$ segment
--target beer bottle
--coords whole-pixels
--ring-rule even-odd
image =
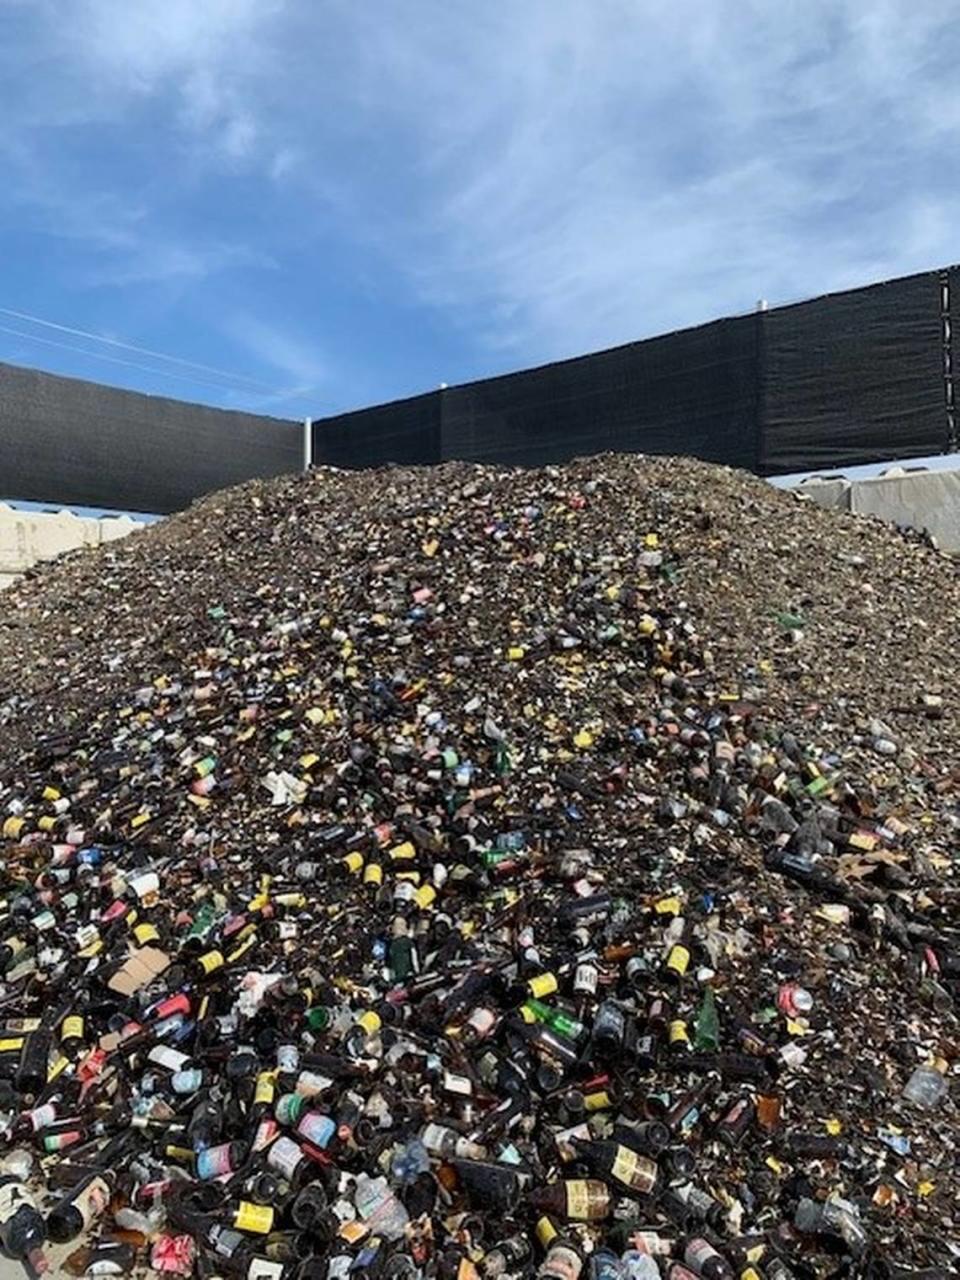
[[[620,1117],[614,1127],[614,1136],[621,1142],[642,1154],[657,1157],[668,1146],[671,1136],[667,1125],[657,1119],[630,1121]]]
[[[53,1039],[50,1029],[42,1024],[38,1029],[27,1035],[24,1041],[19,1064],[16,1072],[15,1081],[18,1092],[33,1099],[39,1095],[47,1084],[50,1055]]]
[[[85,1022],[82,1014],[75,1012],[67,1015],[61,1023],[59,1036],[61,1052],[68,1058],[72,1058],[79,1054],[84,1046],[86,1036],[85,1031]]]
[[[728,1146],[733,1148],[738,1146],[748,1131],[756,1114],[756,1107],[751,1096],[745,1095],[736,1099],[717,1123],[715,1131],[718,1138]]]
[[[586,1028],[582,1022],[563,1010],[549,1006],[531,997],[521,1008],[522,1016],[542,1023],[555,1032],[573,1041],[579,1040],[586,1034]]]
[[[591,1051],[595,1060],[602,1062],[611,1060],[619,1054],[625,1038],[627,1021],[624,1011],[612,1001],[608,1000],[601,1003],[596,1012],[591,1032]]]

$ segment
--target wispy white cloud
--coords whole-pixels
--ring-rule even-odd
[[[699,0],[694,8],[644,0],[490,0],[386,0],[302,6],[281,0],[39,0],[32,8],[16,6],[30,78],[52,88],[20,93],[14,119],[27,136],[109,128],[163,141],[171,191],[237,174],[284,195],[286,212],[304,234],[359,248],[395,286],[510,363],[549,358],[748,308],[762,295],[774,303],[960,258],[955,212],[960,182],[949,162],[960,128],[955,81],[960,31],[947,8],[893,0]],[[161,236],[155,268],[180,278],[257,265],[259,252],[279,257],[279,244],[253,250],[221,232],[197,226]],[[132,280],[156,229],[150,194],[139,193],[99,230],[96,215],[79,218],[78,225],[113,241],[113,280]],[[315,385],[324,372],[297,336],[249,319],[236,322],[231,337],[262,354],[298,383]],[[96,211],[99,196],[93,179],[79,206]],[[0,73],[12,58],[0,50]]]
[[[27,225],[51,238],[75,242],[78,250],[72,281],[82,286],[174,285],[206,279],[228,270],[274,265],[269,251],[202,225],[182,226],[174,215],[165,226],[158,214],[159,206],[176,206],[178,193],[186,193],[204,165],[232,169],[252,162],[261,136],[242,85],[266,68],[257,36],[282,5],[271,0],[162,0],[129,5],[108,0],[35,0],[31,7],[8,4],[8,25],[0,27],[0,157],[7,179],[0,190],[0,224]],[[180,167],[152,174],[147,160],[152,150],[170,165],[170,121],[180,133]],[[119,153],[107,170],[85,172],[87,155],[112,142]],[[135,187],[130,182],[135,161],[142,170]]]
[[[134,5],[112,0],[79,0],[71,6],[73,17],[67,36],[71,43],[71,55],[92,71],[107,98],[115,101],[125,94],[143,97],[173,95],[182,124],[232,160],[249,155],[258,131],[245,99],[244,86],[276,70],[270,56],[270,43],[263,38],[284,8],[284,0],[141,0]]]
[[[248,357],[252,356],[259,367],[266,367],[275,371],[285,380],[285,385],[273,395],[260,397],[257,407],[261,409],[278,408],[291,401],[299,400],[313,392],[322,385],[327,376],[327,371],[319,351],[314,343],[286,332],[281,328],[249,314],[240,312],[229,315],[223,323],[223,331]]]
[[[696,9],[604,0],[591,4],[530,0],[523,6],[487,5],[473,22],[461,5],[420,5],[424,20],[414,25],[365,10],[353,101],[372,120],[389,117],[423,178],[412,226],[363,217],[385,247],[398,243],[423,295],[496,341],[549,356],[749,307],[761,294],[778,301],[960,257],[953,217],[958,182],[943,182],[942,147],[956,138],[956,122],[943,110],[960,41],[947,15],[893,0],[871,4],[810,0],[773,7],[755,0],[705,2]]]

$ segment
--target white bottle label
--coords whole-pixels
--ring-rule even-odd
[[[298,1165],[303,1157],[303,1152],[296,1142],[285,1136],[281,1136],[270,1147],[267,1159],[267,1164],[288,1179],[292,1178]]]
[[[148,1060],[154,1064],[172,1072],[181,1072],[189,1060],[189,1056],[166,1045],[156,1045],[149,1051]]]
[[[574,980],[574,989],[578,992],[589,994],[595,994],[598,982],[598,970],[594,965],[586,964],[577,965]]]
[[[82,1215],[84,1230],[89,1227],[94,1220],[100,1216],[110,1201],[111,1190],[109,1185],[103,1178],[95,1177],[72,1202]]]
[[[445,1137],[453,1132],[447,1128],[431,1122],[424,1127],[421,1136],[421,1140],[424,1146],[429,1153],[434,1155],[443,1154]]]
[[[246,1274],[248,1280],[280,1280],[284,1273],[284,1264],[255,1256],[251,1261]]]
[[[25,1204],[36,1209],[35,1201],[25,1185],[16,1179],[0,1184],[0,1223],[4,1223],[9,1219]]]

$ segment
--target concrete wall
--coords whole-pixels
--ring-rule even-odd
[[[795,486],[796,490],[827,508],[874,516],[898,526],[912,528],[930,535],[943,552],[960,553],[960,470],[930,470],[918,468],[892,467],[875,476],[850,479],[842,475],[810,477]]]
[[[105,518],[81,517],[66,510],[51,512],[23,511],[0,502],[0,589],[10,585],[17,576],[41,561],[53,559],[66,552],[85,546],[97,546],[124,536],[143,527],[142,523],[125,516]]]

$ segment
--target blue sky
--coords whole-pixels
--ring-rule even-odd
[[[160,393],[290,416],[329,412],[581,352],[754,307],[760,296],[774,303],[960,260],[960,173],[954,160],[960,125],[960,27],[949,5],[883,0],[703,0],[670,6],[658,0],[14,0],[0,0],[0,359]],[[17,312],[208,366],[200,371],[10,315]]]

